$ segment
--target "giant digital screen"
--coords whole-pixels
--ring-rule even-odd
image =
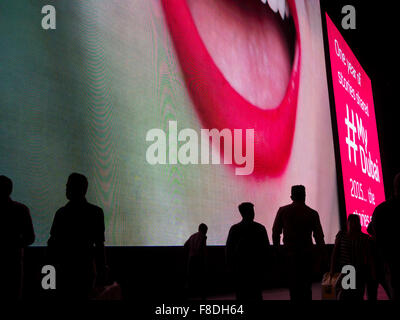
[[[290,186],[300,184],[306,186],[306,203],[318,211],[327,243],[333,243],[339,228],[339,211],[335,159],[326,72],[320,4],[318,0],[240,1],[220,0],[96,0],[20,1],[0,1],[0,173],[10,177],[14,183],[13,199],[28,205],[36,233],[36,245],[46,245],[55,212],[66,203],[65,186],[69,173],[76,172],[85,174],[89,181],[87,199],[105,210],[106,244],[120,246],[181,246],[202,222],[208,225],[208,245],[224,245],[231,225],[241,220],[237,206],[244,201],[254,202],[255,220],[265,225],[271,241],[271,229],[279,207],[290,203]],[[368,134],[368,150],[375,164],[372,121],[362,119]],[[364,116],[362,111],[349,103],[349,114]],[[380,198],[378,190],[371,184],[377,202]],[[365,100],[372,116],[372,103]],[[364,197],[369,189],[363,183]],[[369,84],[363,75],[363,85]],[[356,182],[364,181],[354,175]]]
[[[337,29],[326,13],[327,28],[335,105],[339,146],[346,210],[346,214],[359,214],[363,231],[365,232],[375,207],[385,200],[381,162],[372,91],[371,81],[363,69]]]

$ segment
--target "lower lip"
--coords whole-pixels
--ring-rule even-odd
[[[194,22],[190,11],[185,0],[162,0],[164,10],[166,18],[188,89],[202,124],[205,128],[221,130],[225,128],[232,129],[254,129],[255,135],[254,144],[254,170],[251,176],[260,179],[270,176],[278,176],[282,175],[288,163],[293,143],[297,106],[301,55],[300,40],[297,13],[293,0],[288,1],[296,29],[296,44],[294,61],[289,82],[285,96],[279,106],[272,109],[263,110],[243,98],[230,84],[216,65],[206,48],[201,38]]]

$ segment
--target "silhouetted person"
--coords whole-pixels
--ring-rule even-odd
[[[207,282],[206,273],[207,245],[206,243],[207,237],[206,235],[208,230],[207,224],[201,223],[198,228],[198,232],[191,235],[184,245],[184,249],[187,260],[187,285],[190,295],[194,295],[199,294],[202,299],[206,299],[206,280]]]
[[[2,245],[1,276],[4,281],[1,281],[2,285],[2,290],[5,296],[11,300],[22,298],[23,262],[23,258],[24,248],[34,242],[35,236],[29,209],[24,205],[11,199],[11,195],[13,187],[12,181],[7,177],[2,175],[0,178],[0,213],[1,223],[0,242]]]
[[[399,252],[400,244],[399,232],[400,220],[400,173],[396,175],[394,182],[394,190],[393,197],[382,203],[376,207],[373,213],[371,221],[367,229],[368,233],[375,239],[377,248],[378,260],[378,279],[382,282],[386,283],[383,288],[388,287],[389,295],[392,300],[399,300],[400,296],[400,256]]]
[[[254,204],[246,202],[239,205],[239,210],[242,217],[242,221],[232,226],[229,232],[226,245],[226,253],[228,266],[233,273],[237,299],[245,301],[256,300],[262,300],[262,287],[267,258],[269,247],[269,241],[266,229],[263,225],[254,221]]]
[[[324,244],[324,236],[319,217],[318,212],[312,209],[305,204],[305,187],[301,185],[297,185],[291,187],[291,194],[292,204],[281,207],[278,211],[274,222],[272,238],[275,247],[279,247],[280,241],[280,237],[283,231],[283,242],[287,261],[289,280],[289,288],[291,300],[312,300],[312,246],[313,248],[312,235],[316,243],[321,248]]]
[[[77,173],[73,173],[69,176],[66,188],[66,196],[69,201],[66,205],[57,211],[54,218],[50,233],[50,237],[48,241],[48,247],[50,255],[55,261],[57,274],[56,283],[58,295],[64,298],[75,299],[85,299],[89,297],[94,285],[95,279],[99,282],[104,281],[105,265],[104,242],[105,241],[104,232],[105,230],[103,209],[87,202],[85,197],[88,187],[88,182],[85,176]]]
[[[347,231],[339,231],[336,237],[335,244],[332,255],[330,272],[332,276],[336,272],[341,272],[344,265],[350,265],[354,267],[356,272],[356,289],[340,289],[339,300],[363,300],[366,283],[375,277],[375,266],[372,251],[371,240],[369,236],[361,231],[361,225],[359,216],[351,213],[348,217],[347,227]]]

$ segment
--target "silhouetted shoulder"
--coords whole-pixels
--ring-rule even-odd
[[[282,221],[283,217],[287,215],[286,214],[292,211],[293,209],[292,203],[287,205],[279,207],[278,212],[277,210],[276,220],[278,220]]]
[[[389,201],[385,201],[376,206],[375,210],[379,210],[383,208],[387,207]]]
[[[365,241],[367,241],[371,240],[371,237],[368,235],[364,233],[361,233],[360,238]]]
[[[318,212],[310,207],[306,205],[305,206],[307,211],[311,214],[315,216],[319,216]]]
[[[292,209],[293,207],[293,205],[291,204],[287,204],[289,205],[281,206],[278,211],[279,212],[284,212]]]
[[[29,208],[25,205],[19,202],[13,200],[12,202],[15,209],[17,209],[19,211],[25,211],[29,212]]]
[[[15,214],[20,218],[18,219],[22,219],[21,223],[27,220],[31,220],[30,216],[30,212],[29,208],[25,205],[16,201],[13,201],[12,203],[13,209],[12,209],[14,213]]]
[[[95,215],[104,216],[103,211],[101,207],[95,205],[88,202],[85,202],[84,204],[76,206],[70,202],[67,203],[67,204],[62,207],[58,210],[57,209],[56,215],[58,215],[62,216],[69,213],[68,212],[68,211],[73,210],[82,210]]]
[[[24,219],[29,218],[30,220],[30,212],[29,208],[25,205],[16,201],[13,201],[12,205],[13,207],[13,212],[17,214],[20,217],[18,218]]]
[[[100,207],[95,205],[88,202],[87,204],[91,211],[92,211],[97,214],[103,215],[103,209]]]
[[[398,199],[390,198],[377,206],[376,209],[376,210],[380,211],[389,212],[395,212],[393,211],[399,212],[400,210],[400,199]],[[400,216],[397,213],[396,212],[396,217]]]
[[[400,211],[400,206],[398,202],[397,202],[393,199],[389,199],[379,204],[374,210],[371,223],[375,228],[377,223],[380,224],[382,223],[388,226],[386,227],[390,227],[390,223],[394,224],[393,225],[397,224],[399,220],[399,216],[396,212]]]
[[[240,229],[241,223],[235,223],[237,224],[232,225],[230,229],[230,232],[234,232]]]
[[[254,221],[254,225],[256,229],[262,231],[266,231],[266,230],[265,226],[259,223]]]
[[[374,213],[378,212],[383,211],[388,207],[388,201],[385,201],[381,203],[375,207],[374,212]]]
[[[65,213],[67,205],[66,207],[66,205],[62,207],[57,210],[55,214],[55,217],[59,218],[63,216]]]
[[[281,214],[287,212],[296,211],[300,209],[301,209],[302,212],[306,212],[314,216],[318,216],[318,212],[305,204],[301,204],[301,205],[293,203],[286,205],[279,208],[278,213],[279,214]]]
[[[340,230],[336,235],[336,240],[339,240],[346,235],[346,231]]]

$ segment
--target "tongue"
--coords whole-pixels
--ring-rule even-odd
[[[284,97],[291,73],[291,62],[289,46],[282,24],[281,18],[259,0],[250,1],[236,0],[187,0],[192,15],[200,35],[208,51],[217,66],[234,89],[251,103],[263,109],[268,109],[277,107]]]

